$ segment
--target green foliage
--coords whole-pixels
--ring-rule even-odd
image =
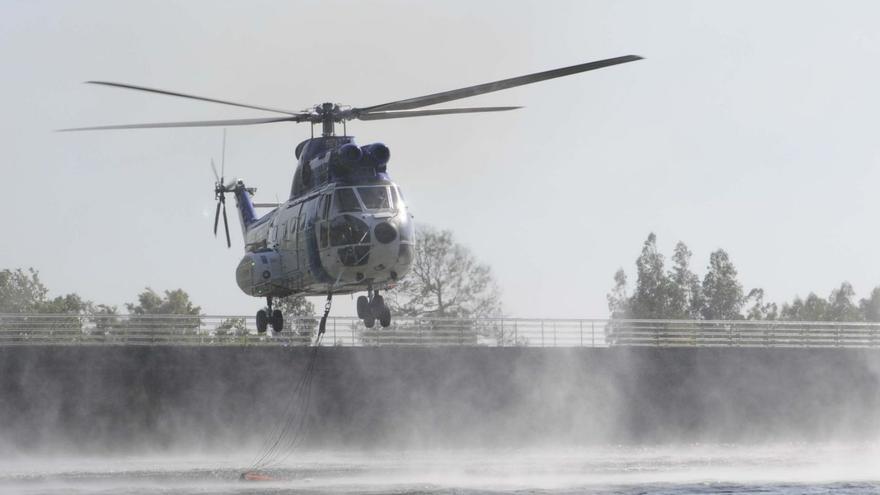
[[[820,297],[811,292],[805,300],[797,297],[791,302],[783,305],[781,313],[781,319],[793,321],[834,321],[841,322],[878,321],[872,318],[872,311],[876,311],[880,305],[880,286],[873,291],[870,299],[861,299],[859,306],[854,302],[855,292],[852,286],[847,282],[843,282],[839,288],[833,290],[827,300]],[[875,301],[872,307],[871,298]]]
[[[227,318],[217,326],[214,332],[216,336],[238,336],[248,334],[245,318]]]
[[[630,311],[632,318],[641,319],[657,319],[669,317],[669,294],[670,283],[664,270],[664,256],[657,251],[655,234],[651,232],[643,245],[642,252],[636,261],[637,273],[636,287],[630,305]]]
[[[668,275],[668,313],[671,318],[678,319],[695,318],[699,316],[703,304],[702,293],[699,277],[689,269],[692,253],[683,242],[679,241],[676,245],[673,256],[673,269]]]
[[[150,315],[154,314],[177,315],[200,315],[200,307],[193,305],[187,293],[181,289],[169,291],[164,291],[165,296],[163,297],[158,294],[152,289],[147,287],[144,292],[138,295],[138,303],[126,303],[126,307],[129,312],[134,315]]]
[[[710,262],[707,273],[703,280],[702,289],[703,304],[701,310],[703,317],[708,320],[729,320],[742,318],[741,311],[744,302],[742,285],[737,281],[737,271],[724,250],[720,249],[710,254]]]
[[[802,299],[798,296],[790,303],[783,304],[781,312],[781,319],[791,321],[826,321],[828,313],[827,309],[829,305],[827,301],[821,298],[814,293],[810,293],[806,299]]]
[[[631,313],[630,306],[630,300],[627,289],[627,276],[622,268],[616,271],[614,277],[615,285],[611,292],[607,296],[609,310],[611,314],[611,318],[620,318],[622,319],[629,318]]]
[[[5,269],[0,272],[0,313],[21,313],[38,312],[45,300],[48,291],[39,278],[38,272],[31,267],[26,272],[20,268],[13,270]]]
[[[307,317],[314,316],[315,312],[315,305],[303,296],[299,295],[292,295],[287,297],[274,299],[273,303],[273,307],[280,310],[284,314],[285,318],[292,317]]]
[[[843,282],[839,288],[832,291],[828,301],[828,306],[826,310],[826,318],[828,321],[849,322],[863,321],[864,317],[860,311],[854,300],[855,292],[852,286],[849,282]]]
[[[746,298],[746,304],[752,303],[747,311],[746,318],[749,320],[775,320],[779,317],[777,303],[764,303],[764,289],[756,288],[758,289],[752,289]]]
[[[78,294],[73,293],[51,299],[47,298],[48,290],[39,278],[39,272],[30,267],[26,272],[19,268],[14,270],[6,269],[0,271],[0,313],[31,313],[79,315],[89,313],[94,309],[92,303],[83,299]]]
[[[861,313],[865,321],[874,322],[880,322],[880,287],[875,287],[868,298],[862,299],[860,300],[859,307]]]
[[[429,227],[421,227],[418,232],[418,238],[411,272],[390,295],[386,300],[395,313],[413,316],[470,317],[486,317],[500,314],[501,308],[499,292],[489,266],[478,262],[467,248],[455,242],[451,231],[438,231]]]
[[[200,307],[194,306],[186,292],[181,289],[164,291],[164,298],[148,287],[138,295],[138,303],[126,303],[126,307],[131,316],[128,321],[128,326],[152,331],[158,333],[197,334],[201,325],[200,316]],[[149,315],[177,315],[177,318],[145,318]]]
[[[621,268],[614,274],[615,286],[607,296],[611,318],[655,319],[742,319],[741,310],[746,301],[741,285],[737,279],[737,271],[725,251],[721,250],[712,253],[707,273],[702,282],[690,267],[692,253],[683,242],[678,242],[674,250],[671,269],[666,272],[664,256],[658,251],[656,234],[651,233],[643,244],[642,251],[636,262],[637,275],[636,286],[631,297],[627,295],[627,276]],[[763,304],[763,290],[758,293],[753,291],[749,297],[761,296],[757,306],[749,310],[753,318],[775,316],[775,306]]]
[[[282,298],[274,299],[274,308],[279,309],[284,316],[285,321],[284,326],[285,329],[305,338],[309,341],[318,327],[318,321],[312,317],[315,315],[315,305],[303,296],[299,295],[292,295]]]

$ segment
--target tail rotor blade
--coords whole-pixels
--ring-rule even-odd
[[[215,166],[213,158],[211,160],[211,166],[212,170],[217,182],[220,183],[222,182],[221,177],[219,176]]]
[[[224,225],[227,242],[228,248],[231,248],[231,241],[230,237],[227,217],[225,205],[225,200],[223,203],[223,209],[222,207],[223,215]]]
[[[220,212],[221,206],[221,202],[219,201],[218,200],[215,215],[214,227],[213,231],[216,238]]]

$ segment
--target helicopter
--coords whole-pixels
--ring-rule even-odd
[[[415,255],[415,239],[413,219],[400,188],[388,175],[389,149],[383,142],[359,146],[347,132],[346,121],[365,121],[456,114],[508,111],[521,108],[516,106],[423,109],[429,106],[620,64],[641,60],[638,55],[625,55],[432,94],[365,107],[354,107],[325,102],[300,111],[247,104],[128,84],[104,81],[86,81],[92,84],[172,96],[277,113],[282,116],[240,119],[96,126],[64,129],[59,131],[79,131],[185,127],[236,126],[288,122],[312,124],[312,135],[294,148],[297,162],[288,199],[282,203],[266,204],[253,202],[255,188],[246,186],[242,179],[225,180],[225,162],[219,175],[213,163],[215,201],[214,235],[217,235],[221,212],[228,248],[231,244],[226,207],[226,194],[233,194],[244,240],[244,254],[235,271],[237,285],[245,294],[266,299],[267,306],[256,313],[257,332],[265,333],[270,325],[275,333],[284,328],[284,314],[273,306],[273,299],[295,295],[328,297],[318,331],[323,334],[333,295],[367,292],[357,298],[356,313],[367,328],[373,328],[377,320],[382,328],[391,325],[391,312],[381,293],[391,289],[410,271]],[[343,135],[336,135],[336,124],[343,124]],[[256,208],[273,208],[263,215],[258,215]],[[321,136],[314,136],[315,125],[321,125]]]

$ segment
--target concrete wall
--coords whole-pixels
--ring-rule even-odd
[[[880,352],[836,349],[625,349],[448,348],[444,349],[322,348],[318,351],[309,412],[304,429],[310,446],[331,448],[492,446],[497,447],[599,443],[736,442],[876,438],[880,428]],[[142,451],[146,449],[206,449],[262,443],[268,430],[283,420],[295,385],[299,382],[312,350],[303,348],[163,347],[0,347],[0,451]]]

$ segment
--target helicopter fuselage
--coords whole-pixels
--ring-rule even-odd
[[[341,294],[391,288],[409,271],[414,252],[413,222],[400,190],[387,174],[388,149],[382,143],[356,147],[352,136],[330,136],[306,140],[297,147],[298,162],[289,199],[261,217],[256,216],[250,190],[239,180],[233,187],[245,242],[245,253],[236,270],[236,280],[242,291],[254,297],[285,297],[292,294],[313,295]]]

